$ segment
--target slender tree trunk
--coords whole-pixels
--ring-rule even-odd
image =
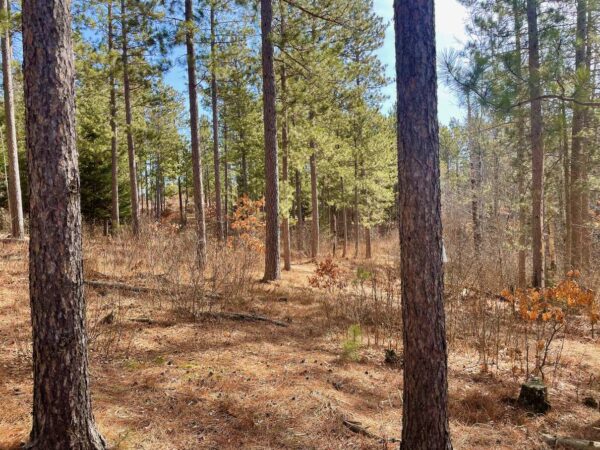
[[[224,148],[223,157],[224,181],[224,235],[225,239],[228,239],[230,226],[229,221],[229,194],[230,190],[229,177],[228,150],[228,128],[227,123],[224,123],[223,128],[223,144]]]
[[[319,211],[318,196],[317,173],[317,168],[316,155],[314,151],[315,144],[311,141],[311,147],[313,151],[310,157],[311,188],[311,205],[312,213],[311,236],[311,258],[317,258],[319,251]]]
[[[194,39],[194,17],[193,13],[192,0],[185,0],[185,19],[188,25],[186,29],[186,44],[189,100],[191,145],[191,152],[193,176],[193,183],[194,187],[193,192],[197,239],[197,262],[200,270],[204,269],[206,261],[206,235],[205,216],[203,192],[203,177],[202,162],[200,150],[198,113],[196,66],[195,60]]]
[[[216,68],[216,32],[215,9],[214,1],[210,1],[210,26],[211,48],[211,96],[212,116],[213,138],[214,177],[215,193],[215,205],[217,228],[217,240],[222,241],[224,236],[222,212],[221,184],[220,173],[219,135],[218,98]]]
[[[538,0],[527,0],[527,10],[529,45],[529,92],[531,100],[530,116],[531,124],[532,166],[532,224],[533,272],[532,283],[534,287],[541,288],[545,286],[544,276],[543,211],[544,187],[543,183],[544,173],[544,148],[542,115],[541,92],[539,68],[539,44],[537,14],[537,6]]]
[[[89,382],[82,251],[80,188],[76,142],[74,58],[72,44],[69,2],[50,0],[42,1],[24,0],[22,10],[26,124],[30,189],[30,248],[29,252],[30,290],[33,342],[33,401],[32,428],[28,448],[44,450],[97,450],[107,448],[96,428],[92,411]]]
[[[150,214],[150,209],[149,188],[149,184],[148,167],[148,163],[146,160],[144,165],[145,177],[145,194],[146,208],[147,214]]]
[[[300,178],[300,172],[297,168],[295,171],[295,192],[296,202],[297,230],[297,246],[299,251],[303,251],[304,247],[303,243],[304,241],[304,217],[302,205],[302,196]]]
[[[124,89],[125,111],[127,134],[128,157],[129,163],[130,190],[132,222],[132,231],[135,236],[139,235],[140,229],[139,211],[137,185],[137,176],[136,159],[133,135],[132,124],[131,93],[129,75],[128,37],[128,21],[126,3],[127,0],[121,0],[121,16],[122,38],[123,87]]]
[[[447,372],[447,355],[443,290],[442,238],[437,95],[434,7],[434,0],[395,0],[394,7],[395,17],[396,49],[399,189],[401,197],[400,230],[401,242],[401,273],[404,353],[404,383],[403,422],[401,450],[451,449],[448,415]]]
[[[246,150],[245,145],[241,151],[241,182],[240,184],[242,189],[241,196],[249,196],[249,176]],[[242,134],[239,139],[244,143],[244,136]]]
[[[109,61],[110,67],[109,74],[110,96],[110,117],[111,139],[111,197],[112,201],[111,208],[111,223],[113,231],[120,227],[119,199],[118,180],[119,166],[117,139],[117,129],[116,118],[117,114],[116,95],[115,77],[112,59],[112,53],[114,49],[113,14],[113,1],[109,0],[108,5],[108,50],[110,57]]]
[[[471,208],[473,227],[474,250],[477,258],[481,258],[482,235],[481,212],[481,197],[480,199],[482,181],[481,166],[481,157],[478,139],[476,136],[477,131],[475,127],[472,108],[469,93],[467,96],[467,115],[468,141],[470,164],[471,203]]]
[[[583,225],[582,197],[583,187],[582,179],[584,154],[584,143],[585,107],[574,103],[573,108],[572,131],[571,160],[571,189],[570,193],[571,213],[571,268],[582,269],[582,247]],[[585,69],[585,42],[587,33],[586,14],[586,0],[577,0],[577,18],[575,52],[575,69],[579,74]],[[581,101],[586,101],[586,87],[584,82],[576,80],[574,97]]]
[[[181,182],[181,176],[178,176],[177,180],[178,184],[178,197],[179,201],[180,217],[180,222],[182,226],[186,224],[186,219],[183,201],[183,196]]]
[[[371,228],[369,227],[365,227],[365,259],[371,259],[372,257],[371,233]]]
[[[24,227],[22,200],[20,178],[14,104],[12,69],[12,50],[10,34],[10,29],[3,30],[1,39],[4,100],[6,131],[6,140],[8,155],[8,185],[9,201],[11,220],[11,232],[13,237],[19,239],[23,238],[25,234]],[[1,0],[0,6],[2,14],[10,20],[9,0]]]
[[[287,97],[287,81],[285,64],[282,64],[281,73],[281,101],[283,106],[282,117],[282,181],[286,187],[289,182],[289,171],[288,167],[289,149],[287,110],[286,95]],[[284,261],[284,270],[291,271],[291,246],[290,239],[289,212],[283,217],[282,224],[282,234]],[[281,23],[282,35],[285,33],[285,19],[282,13]]]
[[[342,200],[343,206],[342,210],[343,232],[343,241],[342,254],[342,258],[345,258],[347,255],[348,228],[347,223],[347,211],[345,195],[344,186],[344,181],[342,177],[341,182]]]
[[[265,250],[265,273],[263,278],[266,282],[280,279],[280,254],[279,231],[279,192],[277,142],[276,97],[276,92],[274,68],[274,54],[272,38],[272,21],[273,13],[271,0],[261,0],[261,28],[262,50],[263,100],[263,111],[265,146],[265,201],[266,223]]]
[[[354,224],[354,257],[357,258],[359,253],[359,242],[360,238],[359,234],[360,226],[359,200],[358,193],[358,159],[355,155],[354,164],[354,174],[355,178],[354,197],[354,218],[353,216]]]
[[[569,149],[567,128],[568,130],[565,101],[561,102],[561,122],[562,148],[561,148],[563,167],[564,198],[565,232],[565,266],[564,268],[566,273],[571,266],[571,249],[572,237],[571,233],[572,229],[571,222],[572,217],[571,212],[571,205],[570,194],[571,190],[570,175],[570,154]]]

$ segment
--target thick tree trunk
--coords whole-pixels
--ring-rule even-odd
[[[222,241],[224,236],[222,212],[222,208],[220,166],[219,139],[218,95],[217,88],[218,90],[216,71],[216,32],[215,9],[214,2],[210,1],[210,26],[211,48],[211,102],[212,112],[213,144],[214,174],[215,196],[215,205],[217,232],[217,240]]]
[[[447,355],[443,293],[442,237],[438,123],[435,37],[433,0],[394,0],[396,44],[399,191],[401,196],[400,228],[401,244],[401,269],[404,357],[404,393],[402,438],[401,449],[408,450],[451,449],[448,416],[447,371]]]
[[[539,68],[539,44],[537,14],[537,6],[538,0],[527,0],[527,10],[529,45],[529,92],[531,100],[530,116],[531,124],[532,168],[532,243],[533,255],[532,259],[533,267],[532,285],[539,288],[544,287],[544,260],[543,229],[544,219],[543,210],[544,188],[543,182],[544,176],[544,148],[542,115],[541,92]]]
[[[110,117],[111,139],[111,223],[113,231],[118,229],[120,225],[119,202],[118,177],[119,170],[118,166],[119,160],[118,156],[117,135],[117,129],[116,118],[117,116],[116,91],[114,69],[111,58],[110,60],[109,80],[110,88]],[[108,7],[108,51],[112,59],[112,53],[114,49],[113,16],[113,12],[112,8],[113,4],[112,0],[109,0]]]
[[[12,237],[18,239],[24,238],[25,235],[20,178],[14,104],[12,69],[12,50],[10,34],[10,28],[2,31],[1,45],[2,49],[2,59],[4,102],[6,130],[6,140],[8,155],[8,187],[9,207],[11,219],[11,229]],[[1,0],[0,9],[3,15],[10,19],[9,3],[8,0]]]
[[[53,0],[40,1],[24,0],[22,10],[26,121],[30,191],[30,292],[33,340],[33,402],[32,429],[28,448],[44,450],[94,450],[106,448],[105,442],[97,431],[92,412],[89,382],[83,277],[80,195],[80,184],[76,143],[74,63],[71,34],[71,17],[68,2]]]
[[[125,113],[127,133],[127,140],[129,167],[131,208],[132,220],[132,231],[135,236],[139,235],[140,229],[139,210],[138,199],[136,158],[133,135],[132,124],[131,91],[130,87],[129,72],[128,39],[128,21],[126,4],[127,0],[121,0],[121,16],[122,38],[123,87],[124,89]]]
[[[582,197],[583,187],[582,179],[584,154],[583,146],[584,142],[583,134],[585,121],[585,109],[581,105],[573,104],[571,159],[571,188],[569,201],[571,205],[571,268],[581,269],[582,263],[582,246],[583,224]],[[575,52],[575,67],[579,74],[585,69],[585,41],[587,32],[586,15],[586,0],[577,0],[577,18]],[[574,98],[585,101],[586,97],[586,86],[579,79],[576,83]]]
[[[206,262],[206,230],[205,221],[203,177],[202,162],[200,150],[197,90],[197,84],[194,44],[194,20],[192,4],[192,0],[185,0],[185,19],[188,25],[186,35],[186,42],[187,64],[190,119],[190,125],[193,180],[194,187],[193,192],[197,240],[197,263],[201,271],[204,267]]]
[[[276,97],[276,92],[274,68],[274,54],[272,38],[272,0],[261,0],[262,73],[263,77],[263,111],[265,146],[265,201],[266,223],[265,250],[265,268],[264,281],[272,281],[280,278],[280,254],[279,231],[279,192],[277,142]]]

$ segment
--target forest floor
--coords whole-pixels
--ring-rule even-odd
[[[243,301],[227,306],[230,310],[263,315],[289,324],[286,328],[269,322],[238,321],[220,318],[193,320],[175,308],[165,306],[168,299],[156,301],[152,293],[119,292],[109,289],[86,288],[91,332],[91,371],[94,409],[99,428],[113,449],[368,449],[397,448],[392,439],[400,437],[402,402],[402,369],[385,365],[383,346],[363,346],[356,361],[342,356],[344,334],[324,327],[323,310],[307,280],[316,266],[308,261],[294,264],[280,282],[266,285],[257,281],[248,286]],[[450,346],[449,364],[451,429],[455,449],[543,449],[540,432],[600,441],[600,411],[582,405],[584,391],[595,383],[595,394],[600,393],[600,342],[583,337],[566,339],[561,365],[563,376],[550,387],[551,412],[543,416],[532,416],[515,405],[520,380],[513,378],[507,368],[482,374],[476,353],[462,345]],[[26,244],[0,244],[0,449],[15,449],[26,440],[29,429],[32,393],[30,333]],[[120,320],[101,319],[118,303]],[[360,423],[360,429],[350,424],[344,420]]]

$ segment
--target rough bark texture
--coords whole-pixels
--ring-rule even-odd
[[[8,28],[3,31],[1,40],[2,54],[3,87],[4,93],[4,104],[6,123],[6,143],[8,154],[8,183],[9,205],[11,220],[11,232],[13,238],[21,239],[25,236],[20,178],[14,104],[12,73],[12,49],[10,35],[10,31]],[[8,0],[1,0],[0,8],[4,16],[9,17],[9,5]]]
[[[127,12],[127,0],[121,0],[122,49],[123,77],[123,82],[127,136],[128,157],[129,163],[130,190],[132,223],[132,230],[134,235],[139,235],[140,229],[139,207],[138,202],[139,198],[138,195],[136,158],[132,127],[131,93],[129,75],[128,39]]]
[[[584,209],[582,203],[584,186],[583,179],[584,168],[583,163],[585,159],[584,150],[584,139],[583,134],[585,122],[585,108],[575,103],[573,107],[572,132],[571,161],[570,206],[571,210],[571,268],[582,269],[582,254]],[[586,62],[586,48],[585,43],[587,34],[586,11],[586,0],[577,0],[577,13],[575,61],[576,70],[580,73],[585,70]],[[582,101],[586,101],[586,87],[584,82],[576,82],[574,98]]]
[[[206,260],[206,231],[205,222],[203,176],[200,148],[198,114],[197,83],[195,62],[193,16],[192,0],[185,0],[185,19],[188,24],[186,35],[186,43],[190,120],[191,147],[193,176],[193,183],[194,187],[193,191],[197,239],[197,255],[198,265],[200,269],[204,268]]]
[[[443,295],[442,235],[437,102],[436,53],[435,49],[434,0],[394,0],[396,43],[399,190],[401,195],[400,204],[401,267],[404,356],[404,391],[402,441],[401,448],[407,450],[451,449],[448,419],[447,368],[447,352]]]
[[[211,98],[212,116],[213,138],[213,152],[215,188],[215,204],[217,232],[217,240],[222,241],[224,237],[223,217],[221,191],[220,163],[219,142],[219,128],[218,105],[218,89],[216,71],[216,33],[215,10],[214,2],[211,2],[210,11],[211,54]]]
[[[527,0],[527,11],[529,46],[529,93],[532,100],[530,110],[532,157],[532,244],[533,254],[532,259],[533,267],[532,286],[537,287],[544,287],[544,259],[543,236],[543,208],[544,188],[543,184],[544,172],[544,150],[542,116],[541,91],[539,69],[539,45],[537,19],[537,0]]]
[[[111,61],[111,65],[109,73],[110,95],[110,117],[111,139],[111,196],[112,200],[111,209],[111,218],[113,230],[117,230],[120,224],[119,203],[118,176],[119,171],[118,164],[117,125],[116,118],[117,114],[116,97],[116,91],[114,69]],[[108,4],[108,49],[110,55],[114,49],[114,44],[112,0]]]
[[[96,429],[92,412],[89,383],[83,278],[79,172],[76,144],[74,65],[71,35],[70,2],[57,0],[25,0],[22,7],[27,148],[30,186],[30,291],[33,343],[33,414],[29,448],[44,450],[73,450],[104,449],[106,445]]]
[[[271,0],[261,0],[261,20],[262,54],[263,96],[263,111],[265,146],[265,179],[266,183],[265,190],[266,232],[265,241],[265,272],[263,280],[268,281],[280,279],[279,208],[279,192],[277,142],[276,99],[276,92],[273,57],[274,53],[272,39],[272,21],[273,13]]]

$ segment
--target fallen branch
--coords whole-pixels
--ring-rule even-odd
[[[204,312],[196,314],[199,317],[218,319],[225,319],[237,321],[243,321],[264,322],[273,324],[280,327],[287,327],[290,325],[288,323],[269,318],[265,316],[250,314],[243,313],[225,312]]]
[[[109,282],[97,280],[85,280],[85,283],[91,287],[118,290],[139,293],[147,293],[152,292],[157,293],[166,291],[169,289],[161,288],[156,288],[140,286],[130,285],[118,282]],[[208,298],[215,299],[221,299],[222,297],[220,294],[212,292],[204,292],[203,295]],[[193,291],[193,287],[187,286],[183,286],[172,284],[173,288]]]
[[[579,450],[580,449],[600,449],[600,442],[564,437],[553,436],[548,434],[542,433],[541,435],[543,440],[552,447],[555,448],[559,445]]]
[[[374,434],[369,431],[363,426],[358,422],[352,421],[347,419],[343,419],[343,424],[349,429],[353,432],[381,442],[398,443],[400,442],[400,439],[394,438],[383,438]]]

